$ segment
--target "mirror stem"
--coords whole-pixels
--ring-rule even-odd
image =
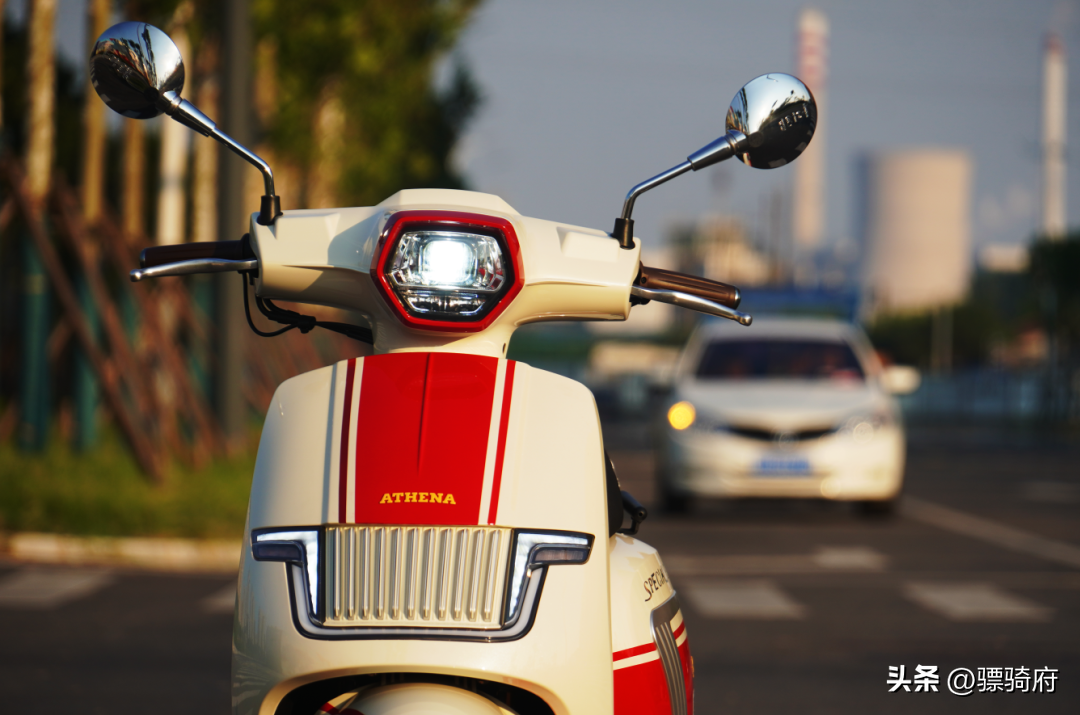
[[[634,247],[633,236],[633,221],[631,216],[636,198],[641,194],[690,170],[692,166],[689,161],[685,161],[678,165],[633,187],[628,193],[625,199],[622,213],[620,217],[616,219],[612,236],[617,239],[621,247],[625,249],[630,249]]]
[[[166,113],[178,122],[203,135],[218,140],[261,171],[264,182],[264,194],[261,198],[261,204],[258,222],[262,225],[271,225],[282,212],[280,208],[280,197],[275,194],[275,187],[272,169],[263,159],[218,129],[215,123],[191,103],[171,91],[163,93],[162,97],[166,100]]]

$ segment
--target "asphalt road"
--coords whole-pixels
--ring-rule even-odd
[[[659,548],[682,600],[696,665],[697,713],[1080,713],[1080,446],[1019,443],[995,436],[946,436],[929,431],[914,441],[909,458],[907,500],[899,517],[869,520],[840,505],[762,502],[700,505],[690,516],[674,519],[656,514],[645,523],[641,537]],[[60,709],[91,713],[227,713],[232,579],[226,576],[187,576],[0,563],[0,711],[13,713]],[[647,503],[654,499],[650,453],[614,448],[612,453],[624,485]],[[964,697],[949,693],[948,674],[959,668],[971,669],[973,693]],[[916,666],[937,666],[937,691],[916,691]]]

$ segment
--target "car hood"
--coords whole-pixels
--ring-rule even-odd
[[[890,398],[877,388],[867,383],[832,381],[777,380],[717,381],[687,381],[676,386],[676,400],[690,400],[700,416],[734,425],[787,430],[822,428],[836,425],[854,414],[893,409]]]

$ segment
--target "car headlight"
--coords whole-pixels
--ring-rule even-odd
[[[848,418],[843,424],[839,431],[850,437],[856,442],[862,444],[870,442],[880,430],[893,424],[893,417],[888,411],[880,410],[870,413],[859,413]]]
[[[667,416],[668,421],[672,428],[679,431],[685,430],[695,423],[696,415],[696,411],[692,403],[688,401],[680,401],[671,406],[668,411]]]

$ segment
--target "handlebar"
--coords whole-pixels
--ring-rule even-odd
[[[741,302],[741,296],[738,288],[724,283],[686,274],[641,265],[635,285],[651,290],[673,291],[698,297],[717,303],[732,309],[738,308]]]
[[[257,258],[250,245],[250,237],[246,234],[242,239],[231,241],[215,241],[177,244],[148,247],[140,253],[140,268],[148,268],[187,261],[210,258],[237,261],[245,261]]]
[[[736,287],[708,279],[640,265],[638,277],[630,290],[632,296],[643,303],[653,300],[736,321],[745,326],[749,326],[753,320],[750,315],[735,310],[741,302],[741,295]]]

